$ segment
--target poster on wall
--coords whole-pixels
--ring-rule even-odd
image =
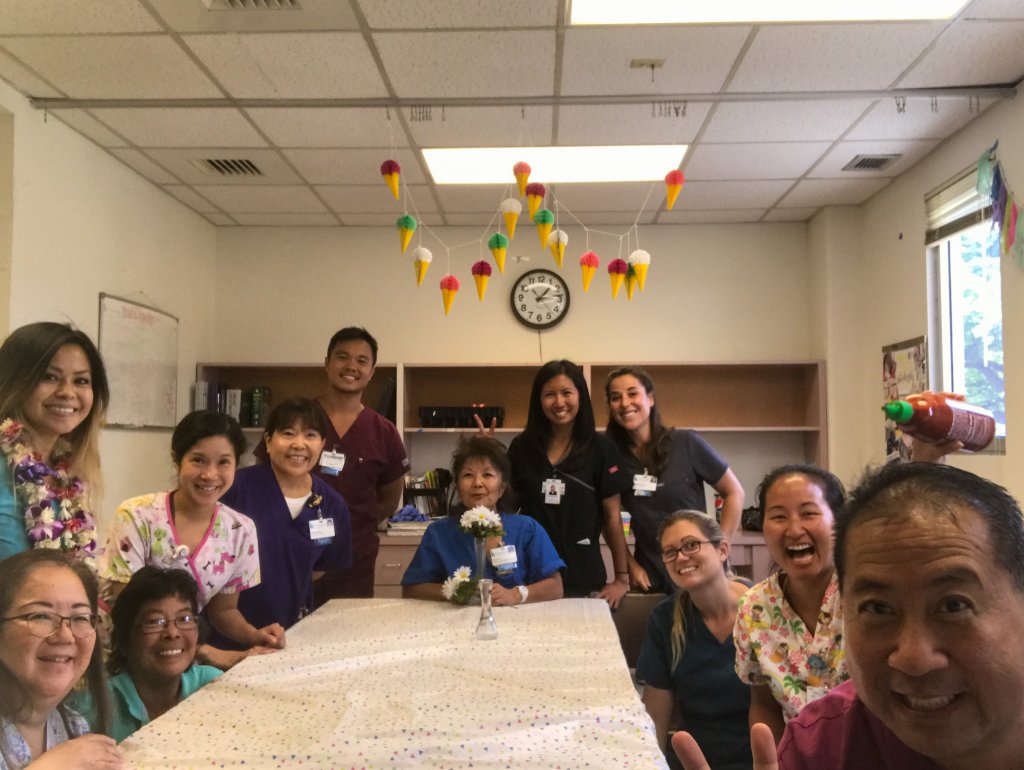
[[[99,349],[107,371],[110,393],[107,421],[108,426],[133,428],[154,427],[174,427],[176,422],[177,365],[178,349],[178,319],[158,309],[108,294],[100,293]]]
[[[911,394],[920,392],[928,388],[926,338],[923,336],[883,347],[883,396],[885,401],[903,398]],[[910,451],[909,437],[905,437],[894,422],[886,420],[884,429],[886,462],[898,459],[909,460]]]

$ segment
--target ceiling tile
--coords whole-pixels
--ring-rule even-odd
[[[681,114],[683,105],[670,105],[671,116],[660,115],[654,104],[577,106],[562,106],[559,111],[559,126],[558,143],[562,145],[659,144],[686,144],[692,142],[710,111],[710,103],[694,103],[685,104],[685,114]],[[678,115],[673,111],[676,106],[681,107]]]
[[[504,29],[520,27],[554,26],[557,20],[557,4],[546,0],[516,0],[513,13],[509,13],[510,7],[507,0],[432,0],[428,3],[419,3],[406,0],[358,0],[370,27],[376,29],[411,29],[481,28],[498,27]]]
[[[358,29],[359,25],[349,3],[336,0],[301,0],[301,11],[285,10],[279,11],[257,7],[239,10],[208,10],[202,2],[175,0],[147,0],[172,30],[179,32],[224,32],[289,31],[330,29],[335,30]]]
[[[57,110],[50,112],[63,122],[98,144],[107,147],[123,147],[128,144],[127,140],[119,136],[85,110],[73,109]]]
[[[323,204],[317,199],[309,188],[304,186],[270,186],[196,185],[196,191],[208,198],[227,213],[265,213],[269,214],[288,213],[321,213],[325,211]]]
[[[967,97],[941,98],[936,99],[936,111],[933,112],[931,101],[927,99],[907,99],[902,113],[898,109],[894,99],[881,99],[845,138],[849,140],[900,139],[943,139],[953,134],[981,113],[971,111]],[[1000,100],[982,98],[979,109],[983,111]]]
[[[477,107],[431,108],[431,120],[414,121],[407,118],[410,130],[415,142],[422,147],[502,147],[513,146],[550,145],[552,133],[552,107],[502,107],[481,106]]]
[[[0,38],[0,44],[43,76],[55,86],[74,98],[136,98],[141,99],[218,97],[222,94],[207,77],[174,41],[166,37],[150,35],[129,35],[125,36],[78,37],[74,36],[54,37]]]
[[[1018,0],[973,0],[961,14],[961,18],[971,19],[988,18],[992,19],[997,18],[1024,20],[1024,5]]]
[[[678,209],[662,212],[658,219],[658,224],[700,224],[723,223],[751,223],[760,221],[765,213],[765,208],[749,209],[716,210],[698,210]]]
[[[769,143],[756,144],[701,144],[693,150],[684,168],[688,180],[792,179],[800,176],[829,149],[831,142],[803,142]]]
[[[265,147],[266,143],[244,117],[236,109],[230,108],[104,108],[91,110],[94,116],[136,145],[143,147]]]
[[[182,185],[165,185],[160,188],[189,207],[198,212],[202,213],[217,212],[216,206],[198,194],[190,187]]]
[[[940,33],[945,25],[937,22],[910,23],[765,25],[759,28],[756,38],[744,57],[729,88],[732,92],[831,91],[883,89],[889,86]]]
[[[387,111],[383,108],[373,108],[284,107],[280,108],[251,108],[246,110],[247,114],[275,145],[282,147],[379,147],[383,144],[406,147],[408,143],[402,125],[393,117],[389,122]]]
[[[634,217],[643,207],[653,212],[662,204],[665,194],[664,181],[658,180],[653,182],[607,183],[561,183],[552,187],[545,204],[550,210],[555,211],[555,201],[577,216],[579,211],[599,212],[604,211],[632,211]]]
[[[290,185],[299,184],[303,181],[287,164],[275,150],[246,148],[219,148],[151,149],[145,151],[147,156],[173,173],[184,183],[196,185],[264,185],[279,184]],[[206,159],[241,160],[251,161],[263,174],[255,176],[238,175],[224,176],[202,163]]]
[[[344,224],[354,226],[380,226],[395,227],[395,216],[388,214],[362,213],[349,213],[340,216]],[[441,226],[443,223],[440,214],[432,213],[426,213],[418,220],[423,224],[433,227]],[[415,236],[410,247],[415,247],[418,243]],[[437,254],[438,247],[431,244],[430,248]],[[395,243],[397,252],[399,242],[396,235]],[[411,260],[411,252],[409,254]]]
[[[720,90],[751,28],[740,25],[702,25],[698,27],[674,26],[668,27],[590,28],[574,28],[566,30],[561,91],[565,94],[645,94],[712,93]],[[664,66],[654,72],[653,82],[650,69],[632,69],[629,62],[634,59],[665,59]]]
[[[24,95],[39,98],[48,98],[64,96],[62,92],[56,89],[6,52],[0,46],[0,77]]]
[[[502,201],[507,197],[518,198],[514,179],[509,185],[438,185],[436,189],[443,208],[446,212],[497,212]],[[521,201],[523,207],[518,226],[529,225],[526,201]]]
[[[702,137],[702,142],[819,141],[836,139],[852,125],[873,103],[870,99],[767,102],[732,102],[719,104],[714,112]]]
[[[550,94],[553,90],[554,47],[555,33],[550,31],[460,32],[375,33],[373,37],[396,94],[400,97],[464,97],[533,96]]]
[[[690,209],[719,210],[725,208],[768,208],[793,184],[792,180],[755,180],[753,181],[701,181],[687,182],[683,187],[675,204],[675,210]]]
[[[231,96],[241,98],[345,98],[378,97],[387,95],[376,65],[361,34],[349,32],[285,33],[213,35],[185,35],[183,39]]]
[[[317,191],[332,210],[343,214],[363,212],[385,212],[393,208],[392,222],[404,213],[405,207],[402,201],[396,201],[384,182],[372,185],[355,185],[317,186]],[[420,213],[433,213],[438,210],[428,185],[410,185],[402,190],[403,195],[407,195],[410,210]]]
[[[233,226],[237,224],[230,216],[219,213],[206,213],[202,215],[214,225],[221,226]]]
[[[147,179],[157,184],[178,184],[181,180],[176,178],[170,173],[147,157],[141,151],[128,148],[114,148],[109,151],[131,168]]]
[[[876,179],[883,177],[895,177],[907,170],[938,145],[938,140],[877,140],[875,141],[846,141],[838,143],[822,160],[808,176],[812,178],[853,178]],[[890,166],[879,171],[843,171],[842,167],[851,161],[856,155],[903,155]]]
[[[813,206],[844,205],[859,205],[886,186],[892,180],[880,179],[818,180],[802,180],[778,205],[783,208],[805,208]]]
[[[955,85],[980,85],[1018,82],[1024,69],[1024,21],[961,21],[954,24],[941,36],[936,44],[913,69],[899,82],[899,86],[910,88]]]
[[[615,234],[624,236],[636,220],[638,224],[651,224],[656,212],[652,210],[647,210],[641,214],[637,221],[637,211],[595,211],[574,213],[584,226],[591,229],[601,226],[609,226],[621,228],[621,233]],[[601,255],[604,263],[604,254],[611,253],[613,248],[608,236],[603,236],[597,232],[591,235],[590,247]],[[587,247],[586,240],[582,238],[582,242],[577,241],[574,245],[580,254]],[[532,243],[538,243],[535,236]],[[598,247],[603,240],[603,248]]]
[[[249,213],[237,213],[232,216],[241,226],[329,226],[336,227],[340,224],[337,218],[330,214],[300,213],[294,214],[276,213],[253,214]]]
[[[808,207],[806,208],[798,208],[774,209],[768,212],[763,221],[774,222],[798,222],[810,220],[818,211],[820,207]]]
[[[309,183],[316,184],[379,184],[385,187],[380,172],[380,164],[391,156],[391,151],[386,148],[367,149],[291,149],[282,151]],[[407,151],[395,158],[401,165],[401,181],[407,184],[423,184],[426,180],[415,159]]]
[[[0,34],[38,35],[57,34],[121,33],[160,31],[160,25],[137,0],[103,0],[102,4],[91,0],[34,0],[27,2],[20,0],[0,0]]]

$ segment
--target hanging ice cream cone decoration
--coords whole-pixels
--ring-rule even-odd
[[[542,205],[546,192],[545,186],[541,183],[531,183],[526,185],[525,191],[527,196],[529,217],[533,218]]]
[[[397,218],[396,225],[400,236],[401,252],[405,252],[417,227],[417,223],[414,217],[407,214]]]
[[[487,284],[492,273],[492,269],[489,263],[484,260],[480,260],[472,265],[471,269],[476,285],[478,294],[480,301],[484,300]]]
[[[509,198],[504,200],[500,205],[500,210],[503,216],[509,239],[513,239],[517,221],[522,211],[522,204],[517,200],[513,198]]]
[[[547,245],[548,240],[554,221],[554,215],[549,209],[541,209],[533,215],[533,220],[537,228],[541,246],[544,249]]]
[[[551,232],[547,240],[547,245],[553,254],[557,267],[562,268],[566,246],[568,242],[568,235],[563,231],[559,229]]]
[[[526,194],[526,188],[529,177],[532,170],[530,165],[524,162],[520,161],[513,166],[513,172],[516,179],[520,198]]]
[[[629,264],[625,278],[626,291],[628,300],[632,300],[634,292],[638,283],[638,277],[632,265]]]
[[[635,272],[640,290],[644,290],[645,281],[650,261],[650,255],[646,250],[637,249],[630,254],[628,260],[631,270]]]
[[[500,272],[504,273],[505,260],[509,241],[502,233],[495,233],[488,239],[488,246],[494,258],[496,264]]]
[[[627,263],[621,259],[615,259],[610,262],[607,269],[608,271],[613,299],[616,299],[624,281],[628,268]]]
[[[666,202],[668,211],[672,209],[682,187],[685,181],[684,173],[676,168],[665,175],[666,195]]]
[[[596,272],[600,265],[600,261],[595,252],[587,250],[581,257],[579,261],[581,272],[584,291],[588,291],[591,282]]]
[[[381,165],[380,172],[396,200],[399,199],[400,170],[400,166],[395,160],[386,160]]]
[[[415,249],[413,255],[413,259],[416,277],[416,284],[420,287],[432,260],[432,252],[427,248],[420,246]]]
[[[443,277],[440,282],[440,287],[442,294],[445,315],[448,315],[455,297],[460,287],[460,281],[453,275],[450,274]]]

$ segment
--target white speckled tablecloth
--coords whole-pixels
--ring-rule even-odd
[[[665,768],[650,721],[631,682],[607,605],[601,600],[571,599],[494,610],[500,638],[492,642],[473,639],[480,607],[457,608],[443,603],[396,599],[334,600],[289,630],[286,651],[248,659],[122,743],[130,767],[140,770],[180,768],[294,768],[354,770],[506,768],[547,770]]]

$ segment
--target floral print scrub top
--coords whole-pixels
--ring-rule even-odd
[[[145,565],[184,569],[193,575],[199,587],[200,611],[218,593],[236,593],[261,583],[256,529],[253,520],[218,502],[209,527],[194,553],[190,554],[187,546],[180,544],[170,511],[170,493],[161,492],[128,499],[118,508],[107,545],[102,576],[114,582],[127,583],[135,572]]]
[[[736,653],[736,673],[748,685],[769,685],[774,698],[781,705],[786,722],[796,716],[804,706],[827,693],[830,689],[849,678],[843,638],[843,626],[837,579],[834,575],[825,592],[813,635],[809,633],[804,623],[786,599],[780,584],[781,573],[776,573],[755,586],[743,596],[740,602],[734,634]]]

